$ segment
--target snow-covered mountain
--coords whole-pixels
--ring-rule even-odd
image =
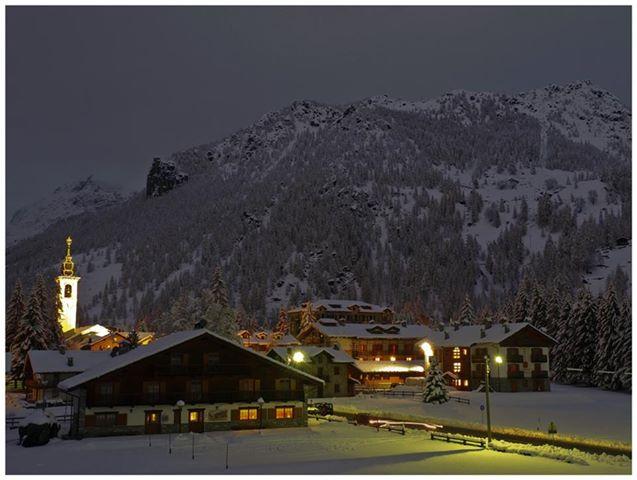
[[[118,189],[89,177],[85,179],[58,187],[49,195],[35,202],[16,211],[7,224],[7,246],[12,245],[22,240],[33,236],[43,231],[49,226],[60,220],[87,212],[93,212],[122,202],[124,198]]]
[[[151,164],[146,190],[104,211],[77,216],[7,250],[8,280],[57,264],[50,251],[59,251],[66,231],[73,231],[85,296],[80,298],[87,314],[114,323],[142,315],[159,316],[180,294],[205,287],[215,266],[222,265],[235,304],[260,317],[271,317],[277,308],[312,297],[357,297],[401,308],[413,303],[440,320],[454,314],[468,293],[478,307],[498,307],[509,300],[525,271],[537,281],[567,291],[586,284],[601,291],[609,277],[629,283],[630,208],[630,111],[609,93],[585,81],[514,95],[455,91],[433,100],[411,102],[380,96],[344,105],[329,105],[299,100],[226,138],[175,153]]]

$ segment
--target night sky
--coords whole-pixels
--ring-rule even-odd
[[[630,7],[503,8],[496,7],[320,8],[300,7],[133,7],[7,7],[7,91],[7,221],[16,208],[49,194],[56,186],[91,175],[130,190],[142,190],[152,157],[220,138],[297,99],[310,99],[330,103],[344,103],[379,94],[411,99],[427,99],[457,88],[515,93],[549,84],[588,79],[630,104]]]

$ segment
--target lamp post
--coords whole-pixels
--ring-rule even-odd
[[[487,444],[490,445],[492,439],[491,434],[490,404],[490,399],[489,395],[490,385],[489,381],[490,373],[490,360],[488,355],[485,355],[485,392],[487,424]]]
[[[259,416],[260,426],[259,428],[261,431],[262,427],[262,413],[263,405],[265,402],[263,398],[261,397],[259,397],[257,401],[257,402],[259,405]]]
[[[179,413],[179,418],[178,433],[181,434],[182,432],[182,417],[181,419],[182,408],[185,406],[185,402],[183,400],[179,400],[176,402],[176,406]]]
[[[419,347],[423,350],[424,358],[424,364],[425,372],[426,372],[429,366],[429,358],[433,356],[433,349],[430,343],[426,342],[421,343]]]
[[[497,354],[494,358],[496,365],[497,370],[498,386],[498,392],[502,391],[501,390],[501,383],[500,370],[500,366],[503,362],[503,360],[502,356],[498,355]]]

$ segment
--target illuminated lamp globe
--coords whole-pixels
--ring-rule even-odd
[[[494,357],[494,359],[497,364],[502,364],[503,362],[502,356],[498,355]]]
[[[299,363],[305,361],[305,356],[302,351],[297,351],[293,353],[292,359],[295,363]]]

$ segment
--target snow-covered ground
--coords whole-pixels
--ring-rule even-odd
[[[549,422],[555,422],[559,434],[631,443],[631,394],[606,391],[594,388],[583,388],[553,384],[550,392],[494,393],[491,397],[491,416],[493,425],[504,427],[513,427],[546,432]],[[366,412],[374,414],[389,416],[393,413],[424,418],[434,418],[482,425],[485,421],[483,411],[479,408],[484,402],[484,393],[453,391],[450,395],[470,399],[470,406],[452,401],[442,405],[426,404],[417,399],[389,397],[378,394],[336,398],[323,400],[333,402],[336,410],[340,412]]]
[[[152,436],[150,446],[148,436],[90,438],[79,441],[55,439],[44,447],[24,448],[16,445],[17,431],[7,429],[6,448],[6,473],[11,474],[176,474],[180,473],[197,474],[401,474],[597,474],[630,474],[630,463],[615,460],[611,462],[599,458],[587,461],[587,465],[568,463],[559,460],[482,450],[481,448],[430,440],[427,431],[408,431],[405,436],[364,426],[355,426],[343,423],[310,420],[309,428],[277,429],[219,432],[195,434],[195,459],[192,458],[192,434],[173,436],[172,454],[168,453],[168,435]],[[228,449],[229,469],[225,469],[226,445]]]

